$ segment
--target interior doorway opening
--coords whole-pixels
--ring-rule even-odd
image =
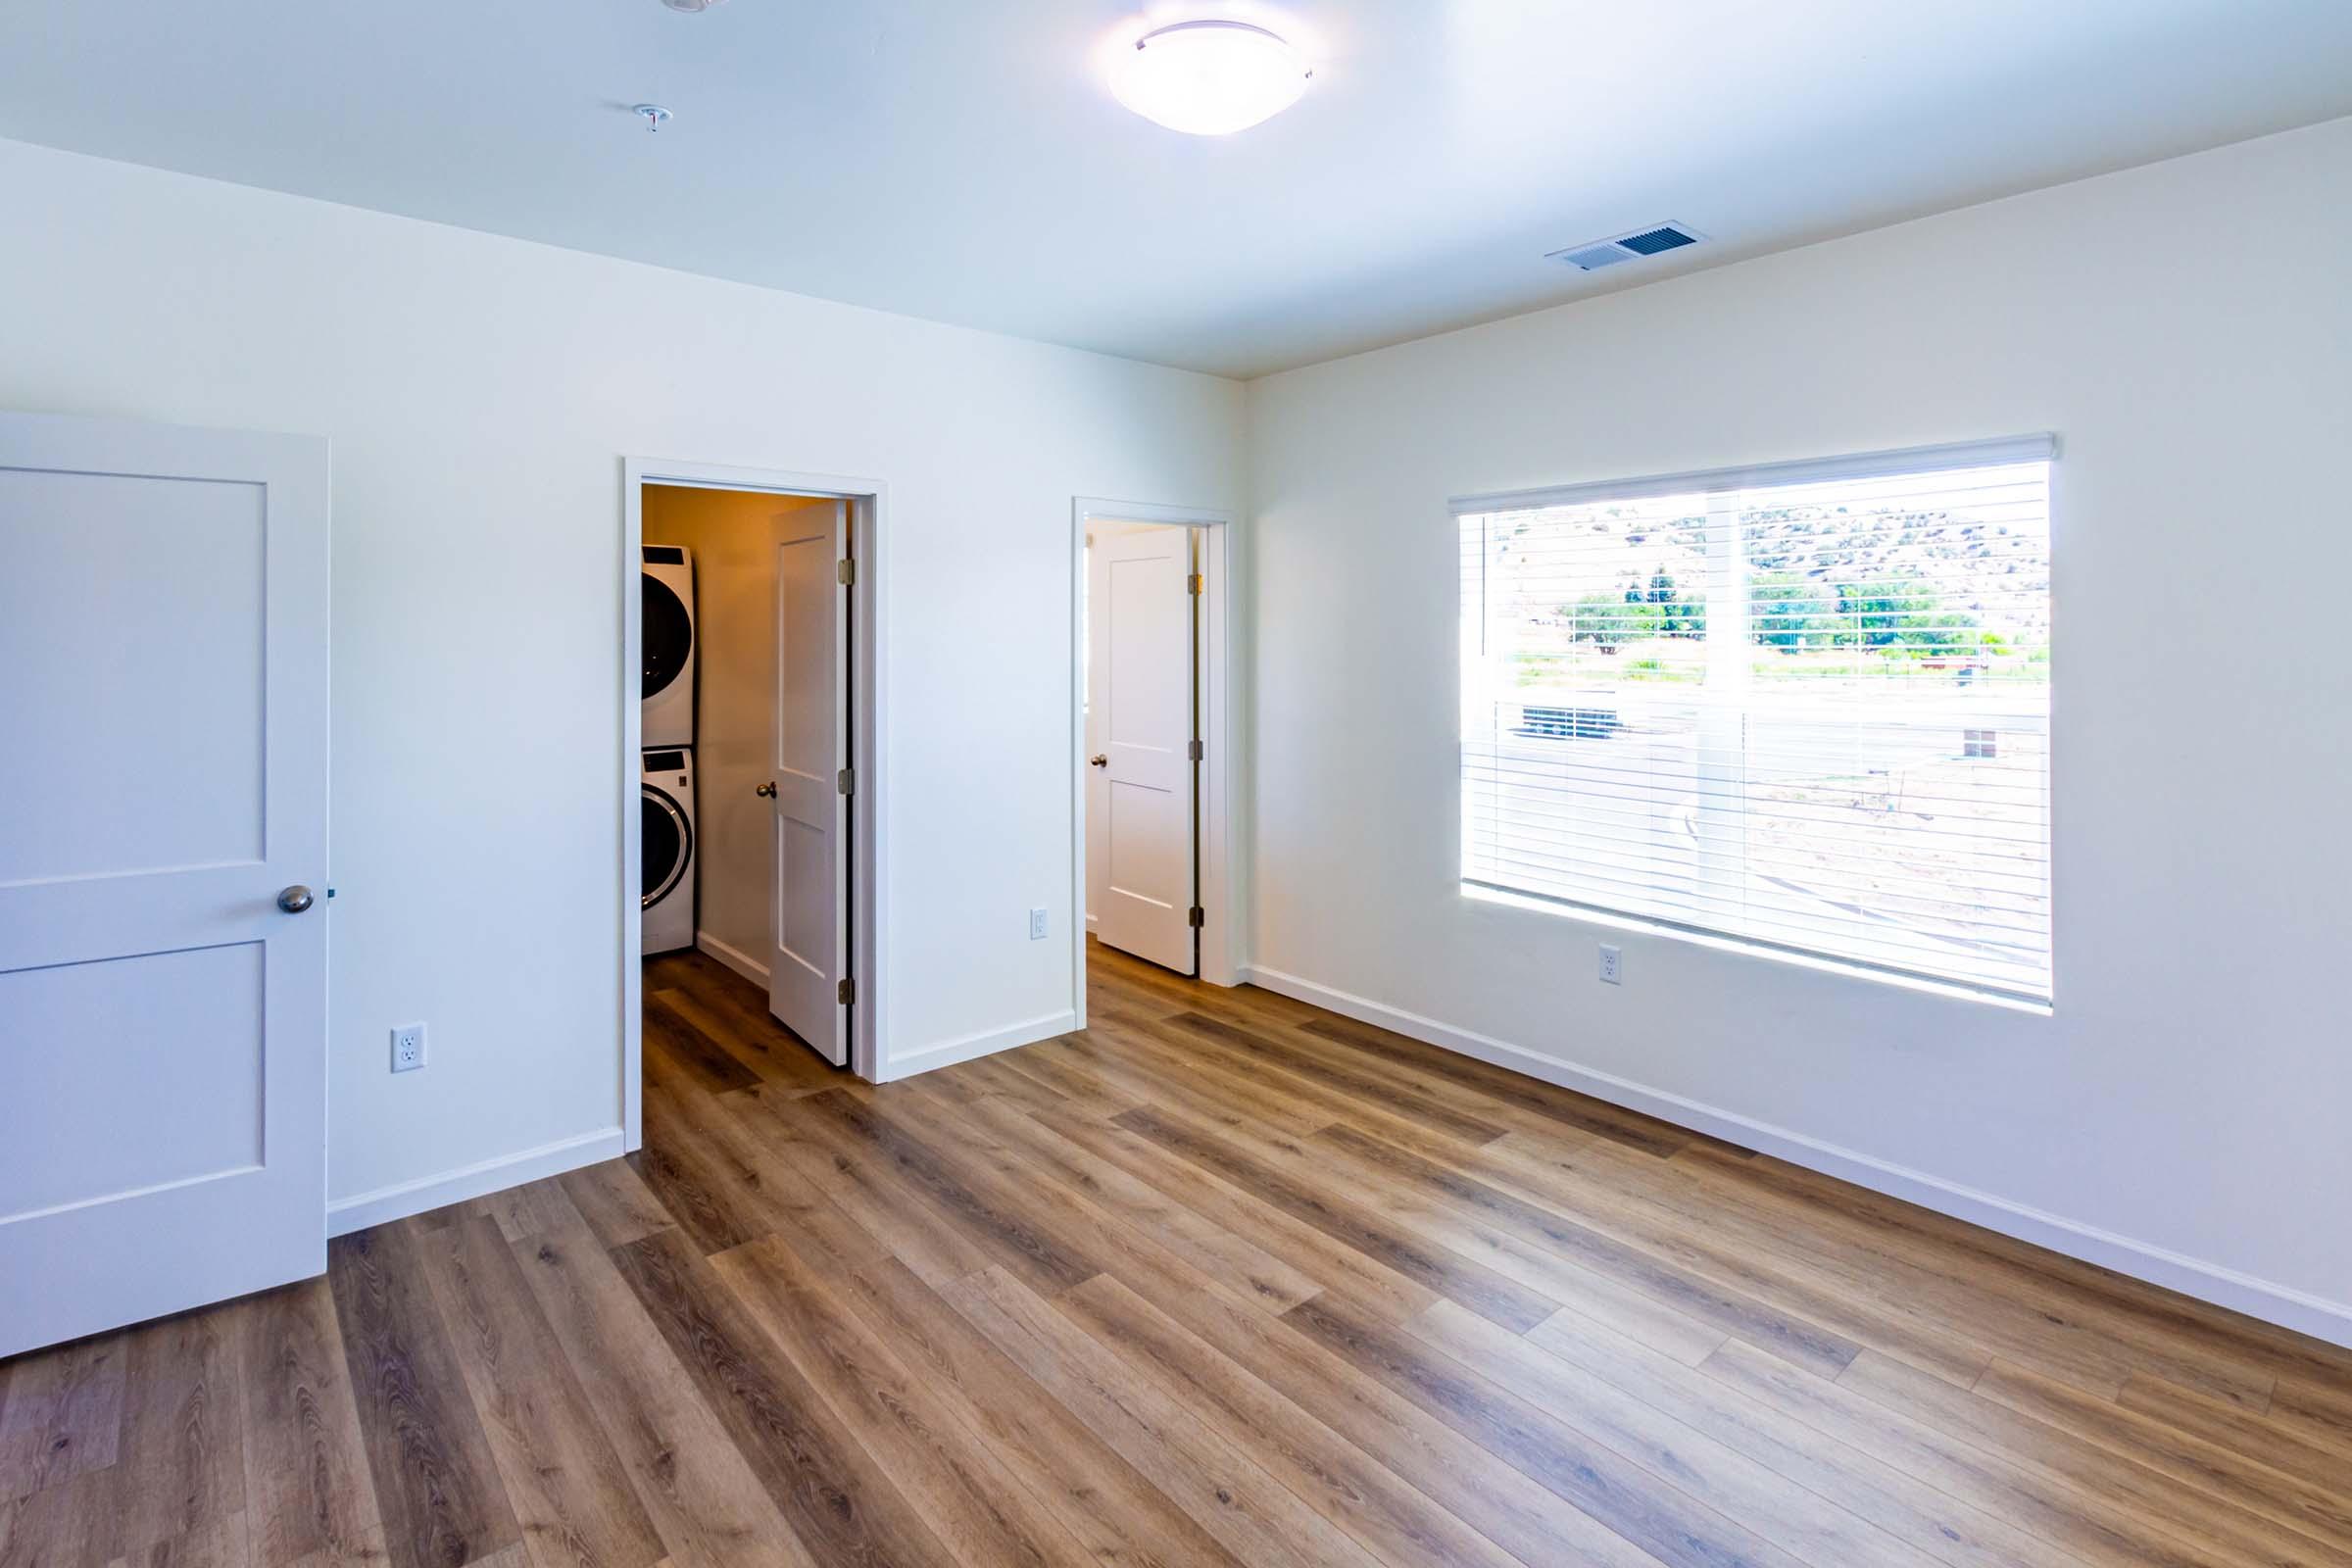
[[[876,834],[881,784],[873,564],[883,491],[871,482],[696,466],[629,464],[623,549],[634,566],[624,598],[623,1083],[625,1145],[641,1147],[650,1040],[654,1069],[737,1084],[845,1069],[873,1078],[878,1034]]]
[[[1076,662],[1081,940],[1077,960],[1080,1016],[1084,1016],[1085,942],[1098,942],[1180,973],[1226,985],[1238,983],[1228,814],[1233,755],[1226,677],[1231,621],[1227,516],[1205,510],[1082,500],[1076,507]]]

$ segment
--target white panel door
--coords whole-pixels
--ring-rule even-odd
[[[848,592],[838,577],[838,564],[849,558],[845,503],[786,514],[777,547],[777,662],[774,776],[773,951],[769,968],[769,1005],[774,1014],[835,1066],[848,1060],[848,1010],[839,998],[840,983],[848,974],[847,835],[851,806],[840,785],[849,763],[849,716],[845,694],[848,648]]]
[[[328,611],[327,451],[323,440],[0,413],[0,667],[8,671],[0,843],[0,1356],[318,1274],[324,1267],[324,1059]]]
[[[1091,796],[1102,805],[1102,849],[1096,932],[1100,941],[1189,975],[1196,969],[1196,940],[1189,913],[1195,902],[1195,768],[1188,747],[1194,736],[1195,606],[1191,529],[1171,526],[1100,530],[1091,554],[1091,704],[1098,748],[1090,760],[1104,776]]]

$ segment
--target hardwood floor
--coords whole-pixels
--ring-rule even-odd
[[[1088,1032],[877,1090],[830,1071],[769,1020],[757,990],[696,954],[649,965],[645,1150],[632,1157],[336,1241],[327,1278],[0,1364],[0,1565],[395,1563],[400,1568],[903,1564],[1606,1567],[2352,1564],[2352,1354],[1261,991],[1219,992],[1098,952]]]

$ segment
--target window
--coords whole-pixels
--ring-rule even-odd
[[[1466,890],[1515,895],[2036,1003],[2050,998],[2050,542],[2047,478],[2055,444],[2045,438],[1462,500],[1462,874]]]

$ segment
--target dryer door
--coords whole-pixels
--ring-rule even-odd
[[[643,670],[642,698],[650,700],[671,685],[684,669],[692,650],[692,619],[685,605],[669,585],[651,573],[641,573]]]
[[[648,783],[642,787],[641,817],[642,851],[642,880],[641,908],[651,908],[678,885],[690,861],[693,849],[691,825],[683,810],[667,793]]]

